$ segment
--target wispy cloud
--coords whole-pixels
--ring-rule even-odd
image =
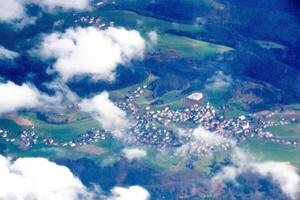
[[[17,52],[13,51],[10,50],[5,48],[6,47],[0,46],[0,59],[14,59],[18,57],[19,55]]]
[[[217,71],[212,77],[207,80],[207,84],[205,86],[206,89],[213,90],[219,90],[226,89],[231,86],[232,82],[232,79],[230,75],[226,75],[221,71]]]

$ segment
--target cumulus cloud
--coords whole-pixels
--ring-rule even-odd
[[[26,110],[27,109],[32,109],[49,110],[54,108],[58,109],[64,100],[66,98],[71,99],[71,92],[67,93],[69,91],[64,88],[60,88],[56,89],[54,96],[49,96],[41,92],[34,86],[29,83],[23,83],[22,85],[18,85],[10,81],[4,83],[0,83],[0,115],[4,113],[14,112],[22,109]]]
[[[300,177],[297,173],[295,168],[290,163],[286,162],[276,162],[272,161],[258,162],[249,154],[242,150],[237,147],[234,152],[232,157],[233,165],[224,167],[212,180],[212,185],[219,185],[225,182],[230,181],[235,181],[236,177],[247,171],[254,172],[266,177],[271,177],[273,181],[277,183],[280,187],[283,192],[292,199],[298,199],[300,196]]]
[[[6,82],[8,83],[4,83],[0,84],[0,114],[4,113],[9,112],[15,111],[19,109],[28,109],[33,108],[39,105],[39,99],[41,96],[37,89],[33,86],[28,84],[18,85],[12,82]]]
[[[127,188],[121,187],[114,187],[111,192],[112,193],[111,196],[106,199],[107,200],[148,200],[150,199],[150,195],[148,191],[142,187],[138,186],[132,186]]]
[[[6,199],[23,200],[27,199],[44,200],[68,200],[91,199],[93,198],[93,194],[87,190],[80,180],[72,174],[68,168],[61,166],[42,158],[19,158],[15,162],[0,155],[0,195],[0,199]]]
[[[109,96],[108,92],[102,92],[102,93],[90,99],[85,99],[81,101],[80,105],[80,109],[85,112],[91,113],[92,116],[97,120],[98,120],[105,130],[113,132],[114,136],[115,136],[119,138],[123,136],[123,131],[127,128],[128,124],[128,121],[126,117],[126,113],[122,110],[116,106],[114,104],[109,98]]]
[[[62,78],[66,81],[71,78],[78,75],[91,75],[93,78],[107,81],[111,81],[115,79],[115,71],[118,65],[125,65],[133,59],[139,59],[143,57],[145,46],[145,42],[140,33],[134,30],[127,30],[123,28],[117,28],[111,27],[105,30],[100,30],[93,27],[88,27],[86,28],[77,28],[75,29],[71,28],[62,33],[55,33],[45,36],[38,51],[38,55],[45,59],[53,59],[54,61],[53,69],[61,74]]]
[[[139,159],[143,158],[147,156],[147,152],[145,150],[137,148],[125,148],[123,151],[124,156],[129,160]]]
[[[0,21],[5,22],[10,22],[18,20],[24,18],[26,15],[26,10],[24,5],[21,0],[0,0]]]
[[[218,71],[210,78],[209,78],[207,82],[208,82],[205,86],[206,89],[215,90],[219,90],[226,89],[231,86],[232,82],[232,80],[231,76],[227,75],[225,75],[222,71]]]
[[[178,131],[178,135],[186,140],[187,140],[187,142],[177,149],[177,154],[181,155],[185,155],[189,153],[205,152],[209,152],[213,149],[221,147],[222,145],[227,148],[234,146],[235,146],[236,142],[233,140],[229,138],[227,138],[217,133],[209,131],[200,126],[197,128],[191,131],[179,129]]]
[[[13,51],[9,50],[2,46],[0,46],[0,59],[14,59],[18,57],[19,55],[18,53]]]

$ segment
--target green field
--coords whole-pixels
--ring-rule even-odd
[[[206,58],[206,57],[226,52],[232,50],[231,48],[224,46],[206,42],[185,37],[172,35],[170,34],[161,34],[157,37],[159,41],[157,47],[156,45],[156,50],[159,49],[172,49],[182,54],[183,56],[188,57]]]
[[[206,8],[212,8],[219,9],[223,8],[223,5],[219,3],[214,0],[186,0],[184,1],[188,4],[191,4],[197,6],[202,6]],[[115,2],[121,2],[126,4],[130,6],[131,7],[143,7],[147,5],[149,5],[150,0],[118,0]]]
[[[143,16],[131,11],[119,10],[100,10],[93,14],[96,16],[100,16],[115,22],[117,26],[123,26],[128,27],[133,29],[137,29],[143,32],[154,30],[164,32],[171,29],[181,31],[185,31],[194,32],[202,30],[200,29],[202,28],[197,25],[193,25],[176,23],[166,21],[151,17]]]
[[[58,141],[61,142],[65,142],[71,140],[73,140],[80,135],[86,132],[92,128],[100,128],[100,126],[99,122],[93,119],[85,120],[77,122],[65,124],[50,124],[43,121],[37,118],[36,113],[30,112],[29,113],[25,113],[21,116],[32,121],[35,127],[38,134],[43,137],[50,137],[54,138]]]
[[[124,88],[110,91],[110,96],[116,98],[120,98],[122,99],[128,95],[130,95],[130,93],[139,87],[144,86],[142,85],[147,85],[147,86],[151,83],[157,79],[158,79],[158,77],[152,74],[149,74],[146,80],[141,83],[140,83]],[[146,92],[150,90],[146,89],[145,89]],[[144,96],[147,94],[142,95]]]
[[[165,170],[170,171],[174,170],[174,171],[182,169],[181,163],[183,160],[183,159],[179,157],[174,155],[170,155],[169,153],[155,150],[156,149],[148,149],[147,152],[147,158],[143,161],[149,165],[159,170]]]
[[[8,131],[12,134],[14,135],[18,134],[20,129],[21,129],[21,127],[13,121],[8,119],[0,119],[0,129],[3,129]]]
[[[184,54],[184,56],[193,57],[201,57],[213,55],[231,50],[231,48],[224,46],[197,40],[192,39],[185,37],[172,35],[164,33],[168,30],[172,30],[192,32],[198,32],[202,30],[202,27],[194,24],[183,24],[170,22],[150,17],[143,16],[131,11],[119,10],[101,10],[94,13],[95,17],[99,15],[105,18],[115,22],[117,26],[125,26],[130,28],[139,30],[142,34],[144,38],[148,38],[147,34],[151,31],[157,31],[158,37],[158,43],[153,50],[155,51],[159,49],[172,49]]]
[[[262,140],[254,139],[240,145],[240,147],[241,147],[247,150],[252,154],[258,159],[262,161],[268,161],[289,162],[295,166],[297,169],[299,173],[300,171],[300,150],[299,148],[283,144],[273,143],[264,141]]]
[[[279,138],[288,139],[300,139],[300,123],[294,123],[296,124],[291,124],[279,126],[276,126],[268,128],[267,130],[271,132],[275,135],[281,137]]]

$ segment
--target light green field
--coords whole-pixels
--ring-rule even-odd
[[[300,171],[300,149],[296,147],[291,146],[282,144],[268,142],[261,140],[254,139],[254,140],[249,141],[240,145],[240,147],[241,147],[247,150],[253,155],[260,160],[265,161],[289,162],[295,166],[297,169],[299,173]]]
[[[132,85],[128,87],[116,90],[114,90],[110,91],[110,96],[117,98],[123,98],[128,95],[133,91],[139,87],[143,86],[144,85],[149,85],[149,84],[157,79],[158,79],[158,77],[152,74],[149,74],[146,80],[141,83],[140,83],[133,85]],[[145,89],[145,91],[150,91],[147,89]],[[144,96],[147,94],[142,95]]]
[[[174,171],[182,169],[182,166],[179,164],[183,161],[182,160],[181,158],[174,155],[170,155],[169,153],[155,150],[156,149],[148,149],[147,152],[147,156],[145,160],[143,161],[149,165],[157,169],[162,170]]]
[[[204,89],[203,93],[206,94],[208,100],[213,106],[217,108],[221,106],[226,104],[228,100],[229,96],[229,93],[227,89],[213,90],[208,89]]]
[[[116,23],[117,26],[123,26],[135,29],[137,29],[143,32],[147,31],[156,30],[162,32],[164,32],[171,29],[180,31],[184,31],[193,32],[200,31],[201,29],[198,25],[194,25],[175,23],[166,21],[151,17],[143,16],[131,11],[119,10],[100,10],[102,11],[98,11],[94,14],[97,16],[100,16],[108,19]]]
[[[230,108],[228,112],[226,113],[226,117],[229,118],[235,118],[241,115],[249,114],[247,113],[249,112],[245,111],[247,106],[246,104],[238,100],[236,100],[230,99],[227,103],[227,104]]]
[[[159,43],[156,47],[156,51],[158,49],[172,49],[179,52],[180,53],[184,56],[187,57],[192,57],[203,58],[232,50],[231,48],[224,46],[206,42],[185,37],[181,36],[177,36],[169,34],[162,34],[158,36]]]
[[[21,116],[32,121],[36,129],[38,134],[44,137],[52,137],[61,142],[65,142],[77,138],[75,137],[84,133],[92,128],[100,128],[100,123],[93,119],[91,119],[77,122],[65,124],[50,124],[38,119],[35,113],[31,112],[27,113],[25,113]]]
[[[268,128],[267,130],[271,132],[275,135],[281,137],[279,138],[288,139],[300,139],[300,123],[294,123],[296,124],[291,124],[273,127]]]
[[[185,0],[186,4],[192,5],[200,9],[206,9],[204,10],[211,9],[220,10],[224,9],[224,5],[220,3],[215,0]],[[145,7],[151,3],[153,1],[151,0],[116,0],[116,2],[126,4],[126,7]]]
[[[168,102],[180,99],[181,97],[182,99],[181,91],[179,90],[174,90],[169,92],[168,92],[164,94],[164,95],[159,98],[161,100],[167,103]]]
[[[230,156],[231,151],[218,151],[220,152],[216,152],[209,154],[199,154],[196,160],[194,161],[193,166],[198,169],[206,173],[207,174],[211,174],[212,172],[212,168],[213,164],[222,165],[221,163],[224,162],[224,159],[228,159]]]
[[[156,107],[153,109],[163,109],[167,107],[168,107],[173,110],[180,109],[182,109],[183,108],[182,103],[182,99],[186,97],[181,95],[179,90],[176,91],[172,91],[168,92],[161,97],[153,100],[152,102],[154,102],[158,100],[162,100],[164,102],[161,104],[153,106]]]

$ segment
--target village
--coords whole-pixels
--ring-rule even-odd
[[[208,102],[204,101],[204,94],[197,92],[188,95],[184,100],[184,106],[179,109],[173,109],[168,106],[161,108],[149,105],[142,107],[137,104],[137,100],[144,94],[148,86],[143,85],[130,92],[130,95],[115,103],[120,108],[125,111],[130,118],[132,122],[128,129],[123,131],[127,133],[127,138],[122,142],[127,142],[133,144],[143,145],[156,148],[167,149],[172,151],[186,144],[190,144],[189,153],[207,153],[212,151],[229,150],[237,143],[243,142],[251,138],[258,138],[269,141],[279,143],[300,147],[300,141],[287,140],[274,136],[271,132],[263,131],[269,127],[284,125],[295,122],[295,119],[290,120],[282,119],[279,123],[268,119],[272,114],[262,117],[255,114],[247,115],[242,115],[236,118],[226,119]],[[37,144],[60,147],[76,147],[96,143],[102,140],[107,140],[115,137],[105,130],[92,128],[75,139],[65,142],[59,142],[54,138],[45,138],[40,135],[34,126],[22,130],[20,130],[19,135],[14,137],[9,131],[4,130],[0,130],[0,136],[8,143],[18,144],[21,149],[28,149]],[[222,140],[210,142],[193,139],[193,130],[198,127],[201,127],[206,130],[211,134],[223,138]]]

